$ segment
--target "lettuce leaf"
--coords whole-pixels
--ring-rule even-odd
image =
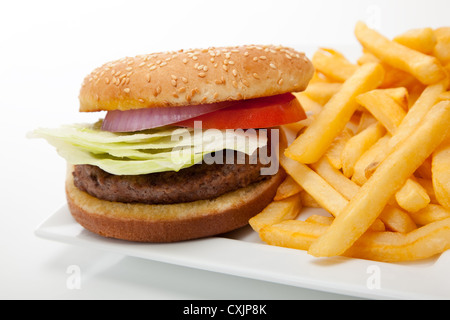
[[[111,174],[120,175],[135,175],[166,171],[179,171],[202,161],[204,156],[210,153],[228,149],[237,151],[251,155],[255,153],[257,149],[267,145],[267,135],[259,134],[255,131],[231,130],[198,130],[170,126],[131,133],[117,133],[102,131],[100,122],[94,124],[81,124],[65,125],[58,128],[39,128],[28,134],[28,138],[43,138],[56,148],[58,154],[71,164],[75,165],[88,164],[97,166]]]

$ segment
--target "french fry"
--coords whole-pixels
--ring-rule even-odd
[[[324,179],[306,165],[293,160],[281,155],[280,158],[280,163],[289,175],[309,194],[310,194],[319,205],[335,217],[338,216],[348,203],[349,202]],[[371,227],[369,226],[370,229],[375,228],[376,230],[380,230],[380,225],[384,223],[376,218]]]
[[[418,82],[412,75],[406,72],[391,66],[378,59],[375,55],[365,50],[364,54],[358,60],[358,64],[362,65],[366,63],[380,63],[385,71],[385,75],[383,81],[378,88],[382,89],[388,89],[400,87],[409,87]]]
[[[294,93],[294,94],[297,98],[305,111],[309,114],[309,117],[316,115],[322,111],[323,106],[309,97],[309,96],[304,93],[306,92],[302,92],[298,93]]]
[[[249,220],[250,225],[257,233],[266,226],[278,223],[284,220],[295,219],[298,215],[302,207],[299,194],[287,198],[279,201],[274,201],[269,204],[264,210]]]
[[[313,256],[323,257],[339,255],[388,262],[417,260],[430,257],[450,248],[450,97],[449,93],[450,75],[450,27],[434,29],[426,28],[410,30],[389,40],[360,21],[355,27],[355,34],[364,51],[354,65],[344,55],[332,49],[320,48],[314,55],[315,74],[305,92],[295,94],[308,114],[308,120],[296,126],[297,137],[280,157],[280,163],[289,176],[279,188],[274,203],[297,196],[302,207],[324,208],[331,216],[312,214],[304,222],[284,215],[280,208],[278,214],[267,209],[268,222],[258,228],[261,239],[270,244],[305,250]]]
[[[406,182],[398,192],[396,192],[395,197],[397,202],[400,207],[409,212],[416,212],[426,207],[431,201],[429,196],[425,189],[417,182],[409,178]]]
[[[445,144],[444,142],[433,154],[432,159],[432,180],[436,198],[439,203],[447,209],[450,209],[450,143],[448,138]],[[450,104],[450,101],[447,100],[446,103]]]
[[[427,193],[430,198],[430,203],[433,204],[438,204],[438,202],[435,195],[434,190],[433,184],[430,175],[430,178],[417,178],[416,176],[416,181],[425,189]]]
[[[340,53],[332,49],[322,48],[316,51],[312,58],[312,62],[316,69],[331,79],[338,82],[343,82],[351,76],[356,70],[357,66],[351,63]]]
[[[308,85],[307,89],[304,92],[306,95],[321,105],[325,105],[334,94],[341,88],[342,84],[340,83],[331,83],[319,82],[317,83],[313,83]]]
[[[450,63],[450,27],[442,27],[435,30],[434,31],[437,41],[433,51],[433,55],[438,59],[445,65],[449,63]]]
[[[407,233],[417,228],[417,225],[407,212],[393,205],[386,205],[379,217],[379,218],[384,224],[388,230],[396,232]]]
[[[408,233],[392,232],[385,232],[369,231],[364,234],[349,248],[342,255],[348,257],[388,262],[398,262],[419,260],[432,257],[450,248],[450,218],[439,220],[416,229]],[[287,220],[277,224],[261,229],[260,236],[263,241],[271,245],[311,251],[311,247],[315,244],[317,240],[324,236],[331,227],[325,224],[295,220]]]
[[[334,216],[339,215],[348,202],[342,195],[333,188],[322,178],[315,172],[306,165],[291,159],[283,155],[280,155],[280,163],[289,175],[309,194],[320,204],[320,206]]]
[[[408,90],[404,87],[397,87],[395,88],[379,89],[377,90],[382,90],[393,99],[398,105],[402,107],[403,110],[408,111],[409,107],[409,95]]]
[[[379,64],[365,64],[357,69],[353,75],[344,82],[341,88],[328,102],[317,116],[315,120],[285,151],[286,156],[303,163],[314,163],[324,154],[335,138],[343,129],[355,111],[358,107],[355,97],[362,93],[376,88],[381,82],[383,78],[384,72],[382,68]]]
[[[362,110],[357,128],[355,131],[355,133],[359,133],[370,126],[371,125],[377,122],[376,118],[375,118],[368,112],[364,110],[363,112]]]
[[[450,117],[450,101],[448,102],[441,102],[432,107],[420,127],[383,161],[368,181],[363,185],[355,196],[337,217],[326,233],[310,246],[309,253],[315,256],[333,256],[343,254],[363,234],[378,217],[394,193],[399,189],[421,164],[439,145],[445,137],[449,129]]]
[[[368,168],[372,168],[375,169],[381,161],[383,161],[387,154],[387,148],[389,141],[391,137],[390,134],[387,134],[381,138],[365,152],[362,155],[354,165],[354,171],[351,179],[358,185],[363,185],[368,179],[371,175],[367,175]]]
[[[332,165],[337,169],[341,169],[342,167],[342,162],[341,157],[342,151],[345,146],[346,142],[353,136],[353,131],[346,127],[342,132],[338,134],[338,135],[331,144],[327,151],[326,150],[325,156]]]
[[[343,175],[341,171],[335,168],[331,165],[326,157],[322,157],[319,161],[310,165],[314,170],[336,190],[348,200],[351,200],[358,191],[360,187]]]
[[[344,196],[347,200],[351,200],[357,193],[360,188],[357,184],[350,180],[342,174],[342,172],[332,167],[326,159],[327,158],[322,158],[316,163],[311,165],[313,169],[335,189]],[[379,217],[379,222],[374,222],[370,228],[370,230],[384,230],[386,226],[390,230],[400,232],[408,232],[416,228],[415,224],[406,212],[393,206],[387,205],[383,210]]]
[[[422,28],[418,29],[413,29],[409,30],[402,34],[397,36],[392,40],[414,50],[421,52],[425,54],[431,54],[437,42],[436,36],[432,28]]]
[[[330,216],[326,216],[314,214],[314,215],[309,216],[306,220],[305,218],[305,222],[309,222],[321,224],[326,225],[331,225],[334,219],[334,218]]]
[[[386,132],[383,126],[378,122],[377,122],[350,138],[345,145],[341,153],[342,169],[345,176],[350,177],[354,174],[354,166],[363,153],[366,151],[382,137]]]
[[[303,207],[316,208],[321,208],[320,204],[307,192],[304,190],[303,189],[300,193],[301,202],[303,206]]]
[[[428,159],[424,161],[421,165],[416,171],[415,173],[416,177],[422,178],[425,179],[430,179],[432,178],[431,165],[431,157],[428,158]]]
[[[295,181],[291,176],[287,176],[284,181],[280,184],[277,190],[276,194],[274,198],[274,201],[279,201],[290,197],[299,193],[302,189]]]
[[[381,63],[380,59],[379,59],[367,50],[363,49],[363,54],[359,57],[357,61],[358,65],[362,65],[368,63]]]
[[[271,245],[302,250],[307,250],[316,239],[326,232],[329,227],[327,224],[297,220],[287,220],[261,229],[259,233],[261,240]]]
[[[420,124],[427,113],[439,100],[439,95],[445,91],[448,85],[448,80],[444,80],[436,84],[428,86],[422,93],[418,99],[410,109],[403,119],[397,130],[390,140],[389,143],[389,149],[391,150],[395,149],[397,145],[403,141],[413,133],[417,128]]]
[[[355,34],[362,46],[372,53],[378,58],[384,62],[397,69],[410,73],[425,85],[433,84],[445,78],[446,76],[445,70],[436,58],[411,49],[388,39],[373,29],[368,28],[366,24],[360,21],[356,25],[355,30]]]
[[[382,123],[387,130],[392,134],[394,134],[405,116],[406,112],[396,101],[383,90],[372,90],[356,97],[356,101],[368,110],[376,119]]]
[[[450,91],[446,91],[446,92],[441,93],[438,98],[440,100],[450,100]]]
[[[417,225],[425,225],[437,221],[445,219],[450,218],[450,211],[438,204],[429,204],[424,208],[416,212],[409,213],[411,217]]]

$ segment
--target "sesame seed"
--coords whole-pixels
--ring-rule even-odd
[[[260,79],[258,74],[256,73],[254,73],[252,74],[254,78],[259,79]]]
[[[234,79],[232,82],[233,87],[238,88],[238,85],[236,81]]]
[[[150,84],[151,80],[151,76],[149,72],[146,76],[147,82],[149,82]]]
[[[171,75],[171,77],[173,80],[177,80],[177,76],[175,75]]]
[[[264,56],[260,56],[259,59],[264,60],[268,59],[267,58],[267,57],[263,55]]]
[[[111,83],[110,82],[109,78],[105,78],[105,83],[107,84]]]
[[[277,84],[281,86],[283,84],[283,80],[284,79],[280,78],[277,83],[279,83]]]
[[[230,65],[234,65],[235,64],[234,61],[230,60],[229,63]]]
[[[125,93],[129,93],[130,92],[130,88],[125,88],[124,91]]]
[[[154,95],[155,97],[161,93],[161,87],[159,86],[158,85],[154,92]]]
[[[226,71],[228,71],[228,67],[226,65],[222,65],[222,68]]]
[[[243,79],[241,80],[243,84],[247,87],[249,87],[250,86],[248,81],[245,79]]]
[[[206,71],[204,72],[208,71],[208,67],[207,66],[203,66],[203,71]]]
[[[272,69],[276,69],[276,66],[272,63],[269,64],[269,65]]]
[[[167,61],[166,63],[165,61],[161,63],[160,66],[161,67],[165,66],[166,64],[167,66]]]
[[[172,79],[171,82],[171,83],[175,88],[177,85],[177,81]]]
[[[184,87],[180,87],[178,90],[179,93],[182,93],[186,91],[186,87],[182,86]]]
[[[189,61],[185,58],[182,60],[184,64],[185,64]]]
[[[187,78],[183,77],[180,79],[184,82],[182,83],[187,83],[188,82]]]
[[[238,70],[234,69],[233,68],[232,73],[236,78],[237,74],[237,71]]]
[[[193,56],[192,58],[194,61],[198,60],[198,57],[197,56]]]
[[[206,76],[206,73],[202,72],[201,72],[197,74],[199,75],[198,76],[202,78]]]
[[[286,58],[291,59],[292,59],[291,55],[287,54],[285,54]]]
[[[134,68],[131,67],[128,67],[124,70],[130,71]],[[145,66],[145,63],[144,64]]]
[[[142,103],[146,102],[145,101],[144,99],[140,98],[137,100]]]
[[[257,62],[255,61],[258,61],[258,57],[254,57],[253,60],[253,61]]]
[[[153,65],[148,69],[151,71],[155,70],[157,68],[155,67],[157,66]]]
[[[210,60],[211,63],[214,63],[215,61],[214,57],[211,57]]]
[[[214,99],[217,99],[219,95],[216,91],[213,96]]]
[[[141,67],[145,65],[146,63],[147,62],[143,62],[139,64],[138,67]],[[127,67],[127,69],[128,69],[128,68]]]
[[[244,54],[245,57],[249,56],[249,52],[247,50]]]

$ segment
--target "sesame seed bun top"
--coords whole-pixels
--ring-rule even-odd
[[[252,46],[246,46],[185,50],[128,57],[107,63],[96,69],[84,79],[79,96],[81,112],[86,112],[191,105],[255,98],[291,92],[303,91],[312,77],[314,70],[312,64],[305,55],[290,48],[279,46]]]

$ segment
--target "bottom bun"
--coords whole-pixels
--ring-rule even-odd
[[[141,242],[173,242],[211,236],[231,231],[247,225],[249,219],[264,209],[272,200],[279,185],[285,177],[285,172],[280,168],[279,173],[263,181],[235,191],[230,192],[211,200],[201,200],[193,202],[163,205],[154,205],[135,203],[126,203],[106,201],[94,197],[80,190],[74,185],[72,176],[73,168],[69,168],[66,183],[66,194],[70,211],[75,220],[86,229],[105,237]]]

